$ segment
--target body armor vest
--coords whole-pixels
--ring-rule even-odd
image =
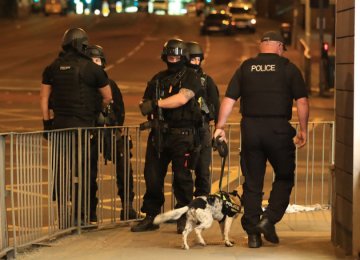
[[[172,109],[163,109],[164,120],[168,123],[169,127],[179,128],[186,127],[194,127],[201,123],[201,111],[199,106],[196,101],[194,96],[194,98],[190,99],[186,104],[180,107]],[[160,89],[160,98],[166,98],[178,94],[182,86],[182,80],[187,72],[188,74],[188,69],[185,67],[177,73],[170,76],[166,77],[160,75],[159,79]]]
[[[254,117],[286,117],[291,120],[292,110],[292,98],[290,88],[287,83],[286,76],[286,68],[285,68],[289,61],[284,58],[265,59],[257,58],[248,60],[242,67],[241,71],[242,75],[241,80],[241,102],[240,111],[243,116]]]
[[[54,64],[52,91],[52,104],[55,115],[77,117],[85,121],[94,121],[98,111],[100,111],[101,99],[100,95],[96,88],[92,88],[85,84],[83,75],[84,68],[88,61],[84,59],[71,57],[70,59],[65,56],[57,59]]]

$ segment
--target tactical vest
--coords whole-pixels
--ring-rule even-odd
[[[84,77],[83,72],[87,62],[92,62],[81,58],[69,57],[63,56],[65,57],[60,57],[54,62],[53,67],[52,99],[52,105],[54,110],[55,116],[76,117],[85,121],[94,121],[99,110],[100,112],[101,98],[97,89],[89,87],[83,80]]]
[[[256,58],[247,60],[243,65],[241,69],[241,100],[240,111],[243,116],[254,117],[273,117],[286,117],[291,120],[292,110],[292,99],[290,87],[288,86],[286,78],[286,65],[290,62],[286,59],[281,57],[277,58],[271,59]]]
[[[180,128],[195,127],[201,123],[201,111],[199,106],[196,101],[195,97],[193,97],[184,105],[177,108],[171,109],[163,109],[164,120],[168,123],[169,127]],[[177,73],[170,76],[159,75],[160,93],[160,98],[163,99],[178,94],[182,86],[182,81],[186,74],[190,72],[188,70],[185,66],[181,71]]]

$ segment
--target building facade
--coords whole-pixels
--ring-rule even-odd
[[[335,77],[336,99],[335,111],[336,131],[335,156],[335,169],[333,181],[334,186],[332,226],[332,240],[334,244],[344,249],[347,254],[356,257],[360,257],[360,177],[360,86],[360,42],[355,36],[360,33],[360,15],[355,15],[355,9],[360,9],[360,1],[356,0],[338,0],[336,6],[336,73]]]

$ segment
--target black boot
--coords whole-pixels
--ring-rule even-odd
[[[155,225],[154,226],[153,221],[155,217],[156,216],[147,215],[145,218],[136,225],[132,227],[131,226],[131,231],[134,232],[143,232],[148,231],[155,230],[159,228],[159,225]]]
[[[186,221],[187,219],[186,214],[183,214],[177,221],[177,232],[178,234],[182,234],[182,233],[184,230],[186,225]]]
[[[92,222],[93,223],[98,221],[97,217],[96,210],[94,211],[90,211],[90,222]]]
[[[268,241],[272,243],[277,244],[279,243],[279,239],[276,233],[275,226],[267,217],[263,217],[260,221],[256,226],[256,228],[258,232],[264,234],[264,238]]]
[[[248,234],[248,247],[251,248],[258,248],[262,246],[262,242],[261,235],[260,233],[256,234]]]

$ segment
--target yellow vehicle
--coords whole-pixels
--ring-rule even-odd
[[[46,0],[44,6],[44,14],[47,16],[51,14],[55,14],[66,15],[67,11],[67,1],[65,0]]]

